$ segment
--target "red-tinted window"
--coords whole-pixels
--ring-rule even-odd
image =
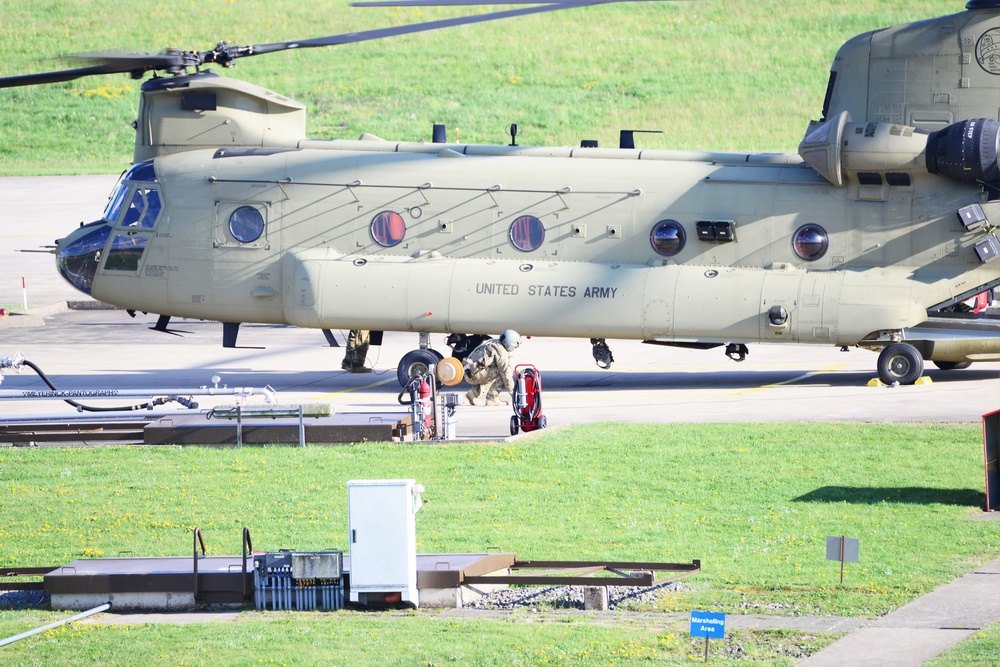
[[[545,236],[545,229],[543,223],[537,218],[533,216],[521,216],[512,222],[509,232],[509,236],[512,244],[521,251],[528,252],[536,250],[544,242]]]
[[[400,214],[393,211],[382,211],[373,218],[370,229],[373,239],[380,245],[384,247],[393,247],[402,241],[405,235],[406,230],[406,226],[405,222]]]

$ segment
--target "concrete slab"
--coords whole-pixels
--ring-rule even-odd
[[[44,320],[42,316],[33,312],[25,313],[15,312],[0,316],[0,330],[19,328],[31,328],[44,326]]]
[[[987,563],[975,569],[973,573],[980,574],[1000,574],[1000,559]]]
[[[967,638],[974,632],[969,630],[896,629],[878,628],[862,628],[838,641],[797,665],[802,667],[917,667]]]
[[[938,629],[960,629],[977,630],[1000,620],[1000,573],[972,573],[938,588],[872,623],[872,627],[883,628]]]
[[[975,631],[1000,621],[1000,558],[980,567],[976,571],[944,585],[845,637],[799,664],[805,667],[840,667],[844,665],[855,667],[917,667],[970,636]]]

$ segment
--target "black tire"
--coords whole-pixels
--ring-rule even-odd
[[[401,387],[405,387],[411,378],[417,375],[422,375],[427,373],[431,365],[436,365],[443,357],[441,354],[429,349],[418,349],[409,352],[402,358],[397,367],[397,378]]]
[[[965,361],[961,362],[933,361],[936,367],[942,370],[948,371],[953,370],[960,370],[965,369],[971,366],[972,362]]]
[[[545,415],[542,415],[538,417],[538,425],[539,429],[543,429],[547,427],[547,419]]]
[[[920,378],[924,369],[924,362],[921,354],[914,346],[907,343],[894,343],[883,349],[879,356],[877,366],[880,379],[886,384],[897,383],[901,385],[910,385]]]
[[[510,432],[511,436],[517,435],[519,431],[519,418],[515,415],[511,417],[510,424]]]

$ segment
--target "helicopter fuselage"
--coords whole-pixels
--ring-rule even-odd
[[[956,217],[957,208],[984,201],[980,188],[959,183],[896,159],[889,173],[907,175],[906,185],[831,185],[798,156],[383,142],[370,139],[355,141],[306,141],[294,149],[228,149],[187,151],[154,159],[155,181],[120,187],[156,188],[163,206],[153,227],[139,229],[122,208],[92,282],[93,297],[126,308],[221,321],[284,323],[315,328],[358,328],[439,332],[499,331],[510,327],[529,335],[624,338],[709,343],[764,341],[853,345],[882,330],[898,330],[927,320],[927,309],[997,278],[997,266],[979,262],[973,251],[974,239]],[[142,255],[125,265],[114,261],[114,245],[144,237]],[[248,208],[260,215],[260,234],[251,239],[231,222]],[[796,234],[805,228],[822,231],[803,242],[825,245],[815,259],[796,252]],[[387,219],[398,238],[378,236]],[[666,223],[666,245],[655,236]]]
[[[367,135],[356,141],[306,139],[304,106],[269,90],[204,71],[144,82],[136,127],[134,164],[115,192],[103,219],[58,241],[57,262],[66,279],[98,299],[130,309],[229,323],[283,323],[306,327],[482,334],[514,328],[523,334],[591,338],[596,350],[604,337],[701,347],[744,347],[747,342],[785,342],[880,348],[879,375],[885,382],[913,383],[928,359],[947,369],[1000,358],[1000,317],[965,318],[965,300],[1000,287],[1000,39],[1000,2],[971,0],[965,12],[861,35],[845,43],[834,62],[821,120],[811,123],[796,155],[653,150],[448,144],[438,135],[433,142],[389,142]]]

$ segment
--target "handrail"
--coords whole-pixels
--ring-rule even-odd
[[[199,527],[195,527],[193,533],[193,596],[195,601],[199,601],[200,597],[198,574],[198,545],[200,541],[202,552],[202,557],[206,556],[207,552],[202,534]]]
[[[194,549],[195,557],[197,557],[197,551],[198,543],[200,542],[203,557],[207,555],[207,551],[203,537],[199,527],[195,527],[194,530]]]
[[[252,541],[248,527],[244,526],[242,530],[242,577],[243,599],[249,601],[250,597],[247,585],[247,577],[248,571],[247,566],[248,554],[252,554],[253,550]]]

